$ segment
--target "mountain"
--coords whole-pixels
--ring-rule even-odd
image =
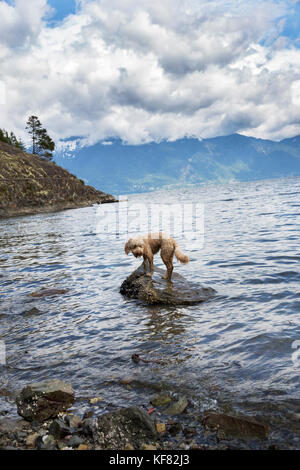
[[[278,142],[234,134],[227,136],[200,140],[192,138],[186,138],[172,142],[168,141],[138,145],[127,145],[118,140],[104,141],[92,146],[79,148],[56,155],[56,161],[95,187],[118,194],[142,192],[170,186],[200,183],[211,181],[225,182],[234,180],[241,181],[286,176],[295,176],[300,175],[300,136]]]
[[[52,211],[85,206],[95,203],[116,202],[112,196],[87,185],[64,169],[54,163],[46,161],[36,155],[28,154],[12,145],[0,141],[0,218],[3,217]]]

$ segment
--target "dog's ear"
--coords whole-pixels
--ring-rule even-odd
[[[125,251],[126,255],[128,255],[130,251],[129,244],[129,243],[128,241],[125,245]]]

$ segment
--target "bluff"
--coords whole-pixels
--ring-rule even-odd
[[[30,214],[75,208],[87,206],[97,203],[103,203],[116,202],[116,199],[112,196],[87,185],[81,180],[53,162],[46,161],[36,155],[28,154],[17,148],[4,142],[0,142],[0,218],[12,216]]]

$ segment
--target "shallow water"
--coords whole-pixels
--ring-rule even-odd
[[[11,413],[15,408],[6,391],[18,390],[27,383],[56,377],[72,383],[82,408],[89,405],[86,399],[101,396],[98,411],[102,412],[108,406],[149,405],[149,398],[157,388],[186,395],[190,402],[189,413],[195,417],[207,409],[242,413],[259,417],[271,425],[272,436],[282,442],[299,447],[300,388],[299,383],[300,357],[300,280],[299,261],[300,178],[283,179],[219,185],[212,184],[199,187],[129,196],[129,204],[167,204],[204,203],[204,245],[201,236],[191,242],[179,234],[176,238],[182,249],[192,259],[188,265],[175,264],[175,271],[192,280],[212,287],[218,292],[216,297],[201,305],[174,308],[150,307],[122,297],[119,293],[120,283],[140,262],[123,254],[124,234],[115,236],[114,218],[117,204],[104,205],[105,217],[97,207],[1,220],[0,227],[0,339],[6,346],[6,364],[1,365],[0,406]],[[69,289],[66,294],[35,299],[29,295],[43,288]],[[164,364],[151,363],[135,365],[130,359],[133,352],[147,359],[162,360]],[[130,376],[135,379],[130,386],[120,385],[120,379]],[[162,267],[161,257],[155,256],[156,264]],[[137,218],[133,217],[131,225],[137,224]]]

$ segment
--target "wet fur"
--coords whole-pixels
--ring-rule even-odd
[[[129,239],[125,245],[125,253],[128,255],[131,251],[135,257],[139,257],[143,256],[143,262],[144,272],[147,276],[152,277],[154,268],[153,259],[154,255],[160,251],[161,258],[166,266],[167,272],[163,279],[171,280],[173,269],[173,256],[175,255],[178,261],[185,264],[189,262],[189,258],[180,251],[177,243],[173,238],[163,234],[164,233],[156,233]],[[150,266],[150,272],[146,274],[147,270],[147,259]]]

